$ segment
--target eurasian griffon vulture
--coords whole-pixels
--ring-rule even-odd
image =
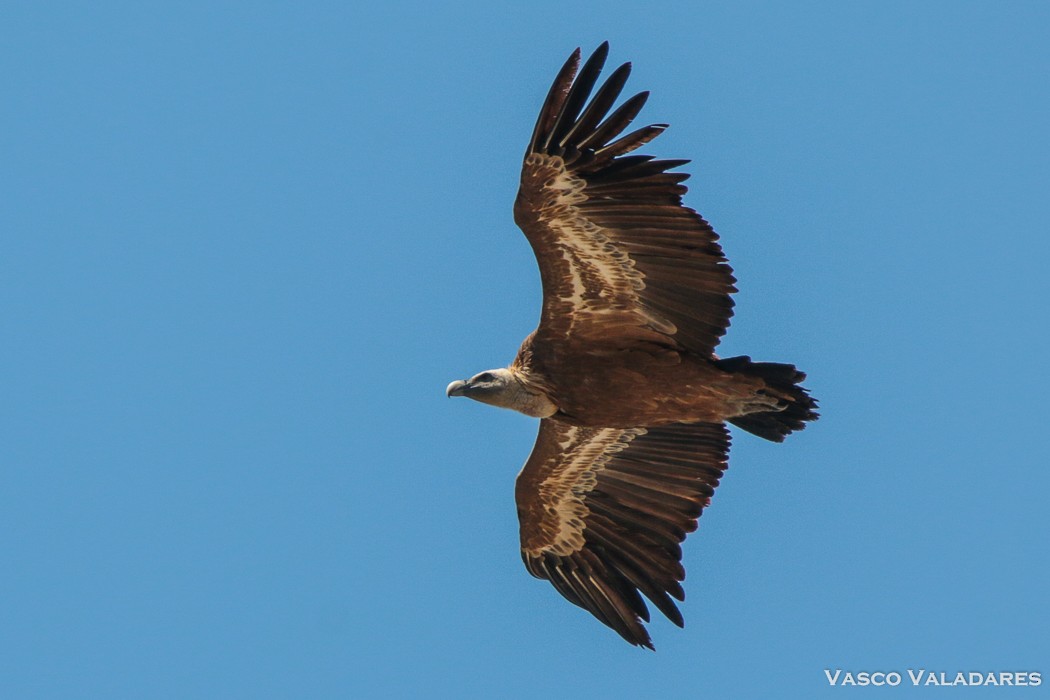
[[[511,366],[450,383],[446,392],[541,418],[537,442],[516,483],[522,557],[530,574],[549,580],[565,598],[586,609],[632,644],[653,647],[643,623],[650,618],[643,596],[680,627],[684,620],[672,599],[684,600],[680,544],[693,529],[726,468],[729,441],[726,422],[775,442],[817,418],[816,403],[799,384],[805,376],[792,365],[754,362],[747,357],[720,359],[713,352],[730,321],[735,280],[709,223],[682,202],[687,174],[669,171],[688,162],[628,154],[658,136],[667,125],[652,125],[621,135],[640,111],[649,93],[638,94],[611,110],[630,72],[630,64],[619,66],[588,101],[609,51],[603,43],[578,72],[579,48],[565,63],[547,96],[526,152],[513,216],[534,249],[541,276],[544,303],[538,328],[526,338]]]

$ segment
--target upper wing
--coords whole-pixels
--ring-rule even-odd
[[[624,155],[658,136],[667,125],[649,125],[617,139],[636,116],[649,94],[643,91],[606,116],[630,73],[630,63],[618,68],[587,103],[609,50],[606,42],[596,50],[573,81],[581,54],[577,48],[559,73],[544,104],[527,151],[514,210],[515,219],[533,247],[540,268],[544,298],[538,338],[548,340],[653,341],[703,354],[711,352],[729,324],[735,281],[712,228],[695,212],[680,203],[688,174],[665,172],[689,161],[655,160],[650,156]]]
[[[586,609],[632,644],[653,647],[642,620],[649,621],[649,612],[639,593],[643,594],[676,625],[683,626],[683,617],[671,598],[684,600],[680,542],[692,531],[727,466],[729,439],[725,425],[708,423],[627,429],[575,427],[545,418],[532,453],[517,480],[516,491],[523,561],[532,576],[548,579],[565,598]]]

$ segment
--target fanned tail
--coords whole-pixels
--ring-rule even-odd
[[[716,365],[723,371],[761,378],[777,397],[786,397],[779,409],[753,413],[729,419],[730,423],[760,437],[780,443],[792,432],[804,429],[806,423],[817,419],[820,415],[816,412],[817,402],[800,383],[807,377],[793,365],[776,363],[753,362],[746,355],[716,361]]]

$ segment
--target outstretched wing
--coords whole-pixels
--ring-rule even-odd
[[[642,594],[673,622],[682,627],[683,617],[672,599],[684,600],[680,544],[693,529],[727,466],[729,438],[724,424],[706,423],[630,429],[576,427],[545,418],[541,423],[537,442],[515,485],[520,526],[522,557],[531,575],[549,580],[566,599],[586,609],[632,644],[653,647],[642,621],[651,620]]]
[[[514,209],[515,219],[533,247],[541,271],[544,299],[537,340],[559,342],[602,341],[612,343],[654,342],[703,354],[711,352],[730,323],[734,278],[711,226],[693,210],[681,205],[688,174],[666,172],[689,161],[655,160],[650,156],[625,155],[659,135],[667,125],[650,125],[620,137],[646,101],[648,92],[635,95],[609,114],[630,72],[630,64],[620,65],[587,103],[608,52],[608,43],[601,44],[573,81],[581,55],[577,48],[558,75],[543,106],[524,160],[521,183]]]

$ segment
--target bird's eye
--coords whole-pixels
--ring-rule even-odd
[[[481,382],[490,382],[494,380],[494,375],[489,372],[485,372],[480,374],[476,377],[476,381]]]

